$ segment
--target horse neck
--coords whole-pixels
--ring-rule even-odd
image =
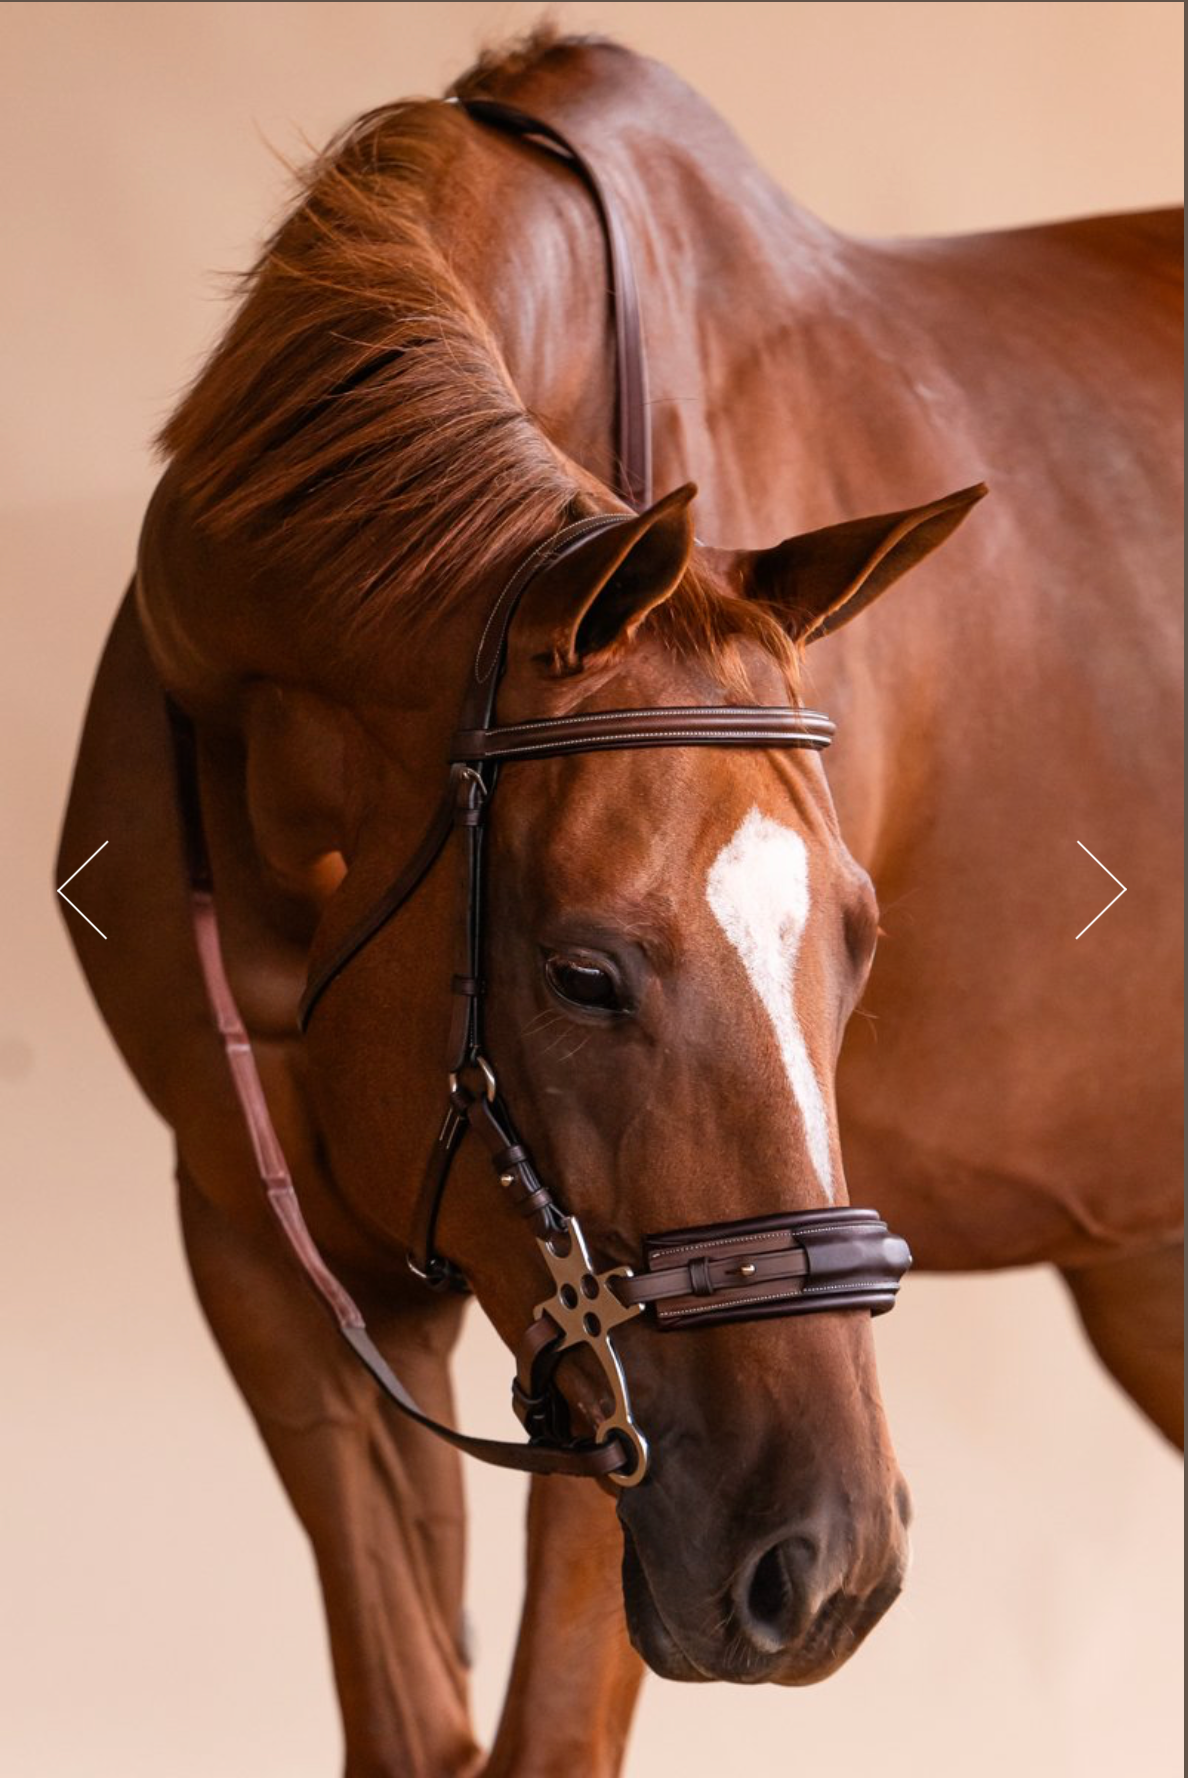
[[[513,78],[488,80],[483,88],[571,134],[595,166],[623,216],[641,283],[657,493],[690,478],[699,483],[698,530],[704,541],[729,545],[771,543],[790,530],[835,519],[852,449],[842,430],[865,416],[873,372],[885,383],[888,326],[879,301],[878,272],[885,250],[845,238],[792,201],[762,169],[726,123],[669,70],[612,45],[579,45]],[[547,151],[514,145],[476,123],[462,139],[463,157],[432,201],[443,242],[493,327],[516,388],[562,452],[606,483],[613,482],[613,346],[607,319],[605,245],[591,198],[574,175]],[[880,388],[880,423],[902,436],[914,423],[911,402]],[[485,191],[498,198],[482,214],[473,194]]]

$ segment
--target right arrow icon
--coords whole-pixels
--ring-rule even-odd
[[[1085,934],[1120,897],[1127,892],[1127,887],[1086,847],[1078,840],[1077,845],[1097,864],[1114,883],[1118,884],[1118,892],[1076,936],[1076,940]]]

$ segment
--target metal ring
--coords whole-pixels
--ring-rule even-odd
[[[497,1096],[498,1088],[497,1078],[492,1067],[481,1053],[474,1056],[474,1062],[484,1077],[487,1100],[493,1102]]]
[[[494,1069],[481,1053],[477,1053],[469,1059],[466,1065],[477,1067],[483,1077],[485,1095],[489,1102],[494,1102],[498,1092],[498,1083]],[[448,1086],[451,1096],[456,1092],[459,1084],[459,1073],[451,1072],[448,1076]]]
[[[625,1422],[617,1417],[602,1424],[597,1431],[597,1442],[600,1446],[614,1439],[633,1453],[635,1460],[630,1469],[609,1472],[606,1479],[619,1488],[626,1490],[638,1486],[648,1474],[650,1463],[650,1449],[647,1439],[628,1415]]]

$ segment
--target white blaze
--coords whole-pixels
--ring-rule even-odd
[[[795,1011],[794,996],[798,955],[811,904],[807,849],[801,836],[752,807],[731,839],[714,860],[707,878],[707,904],[738,955],[773,1027],[786,1073],[803,1122],[809,1156],[829,1202],[834,1198],[828,1118],[821,1089]]]

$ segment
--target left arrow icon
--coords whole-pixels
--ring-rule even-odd
[[[108,842],[104,841],[57,889],[56,893],[97,932],[100,937],[106,939],[106,935],[95,924],[64,892],[66,888],[106,846]]]

